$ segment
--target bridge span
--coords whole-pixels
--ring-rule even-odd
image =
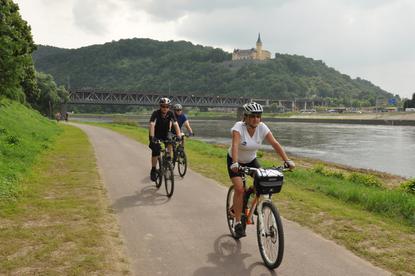
[[[267,107],[270,106],[278,107],[292,111],[299,109],[310,109],[315,107],[313,106],[325,105],[324,101],[320,100],[300,99],[288,100],[266,99],[262,99],[242,97],[215,96],[207,95],[202,96],[198,95],[169,95],[158,93],[153,93],[126,91],[107,90],[87,89],[69,90],[69,100],[66,104],[95,104],[126,105],[151,106],[157,106],[160,98],[163,97],[169,97],[173,103],[179,103],[184,106],[195,107],[212,107],[237,108],[248,102],[255,101]]]

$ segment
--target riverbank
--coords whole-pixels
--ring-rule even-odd
[[[344,246],[358,255],[381,267],[386,269],[397,275],[410,275],[415,273],[415,262],[413,262],[413,253],[415,249],[415,218],[410,218],[415,209],[414,197],[401,192],[399,188],[402,178],[381,173],[358,171],[342,166],[326,163],[320,166],[315,165],[324,163],[313,160],[294,157],[294,161],[298,164],[298,168],[293,172],[286,172],[286,180],[282,192],[274,197],[277,205],[283,217],[310,228],[324,237]],[[215,180],[225,186],[229,185],[229,180],[223,159],[226,154],[226,146],[213,145],[190,139],[186,143],[186,150],[191,169]],[[113,130],[146,144],[148,140],[148,130],[131,125],[95,124]],[[276,163],[275,158],[265,152],[261,152],[261,162],[265,167]],[[396,211],[404,213],[399,215]],[[401,210],[396,209],[400,205]]]

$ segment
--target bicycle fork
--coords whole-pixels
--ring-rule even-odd
[[[263,199],[265,200],[261,200],[257,207],[258,219],[260,235],[263,237],[266,236],[265,230],[264,228],[263,211],[263,203],[266,201],[271,201],[268,199]]]

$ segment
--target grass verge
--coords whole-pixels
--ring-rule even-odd
[[[414,196],[392,188],[396,183],[392,185],[373,175],[355,171],[345,168],[340,169],[337,165],[324,164],[326,174],[321,174],[321,168],[310,165],[310,159],[294,158],[299,167],[293,172],[286,173],[286,181],[281,193],[274,196],[274,200],[285,218],[295,221],[310,228],[315,232],[344,246],[356,254],[385,269],[397,275],[415,275],[415,230],[413,220]],[[195,140],[187,140],[186,145],[186,150],[189,160],[190,167],[194,170],[227,186],[231,185],[227,175],[225,157],[227,147],[211,145]],[[102,124],[96,123],[96,125],[111,129],[137,140],[142,143],[148,144],[148,130],[130,125]],[[277,163],[270,153],[261,153],[261,163],[265,166]],[[365,201],[373,202],[374,208],[366,206]],[[331,174],[327,175],[327,170],[334,170]],[[399,202],[401,198],[405,199],[403,203]],[[381,206],[386,203],[387,208]],[[392,178],[383,178],[388,180]]]
[[[46,119],[36,112],[16,102],[5,99],[0,99],[0,201],[7,200],[15,200],[21,191],[19,184],[19,179],[27,173],[27,172],[36,161],[38,155],[52,145],[57,136],[63,130],[54,122]]]
[[[0,274],[11,275],[122,275],[129,274],[127,261],[123,258],[122,245],[115,218],[110,212],[105,191],[98,175],[93,150],[85,134],[79,129],[64,125],[61,136],[43,153],[27,175],[20,178],[19,185],[21,189],[18,199],[13,201],[7,200],[0,202]]]

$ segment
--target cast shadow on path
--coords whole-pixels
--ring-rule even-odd
[[[225,234],[218,237],[214,242],[214,252],[208,253],[207,257],[212,266],[201,267],[194,272],[193,276],[227,275],[249,276],[252,275],[278,275],[275,271],[267,269],[262,262],[257,262],[250,264],[247,268],[244,259],[251,257],[251,254],[243,253],[241,251],[241,241],[234,239],[231,235]]]
[[[162,205],[166,203],[171,199],[165,195],[164,182],[158,190],[153,182],[145,182],[148,184],[140,190],[136,190],[134,194],[118,198],[111,206],[116,213],[121,213],[124,209],[128,208],[144,206],[153,206]]]

